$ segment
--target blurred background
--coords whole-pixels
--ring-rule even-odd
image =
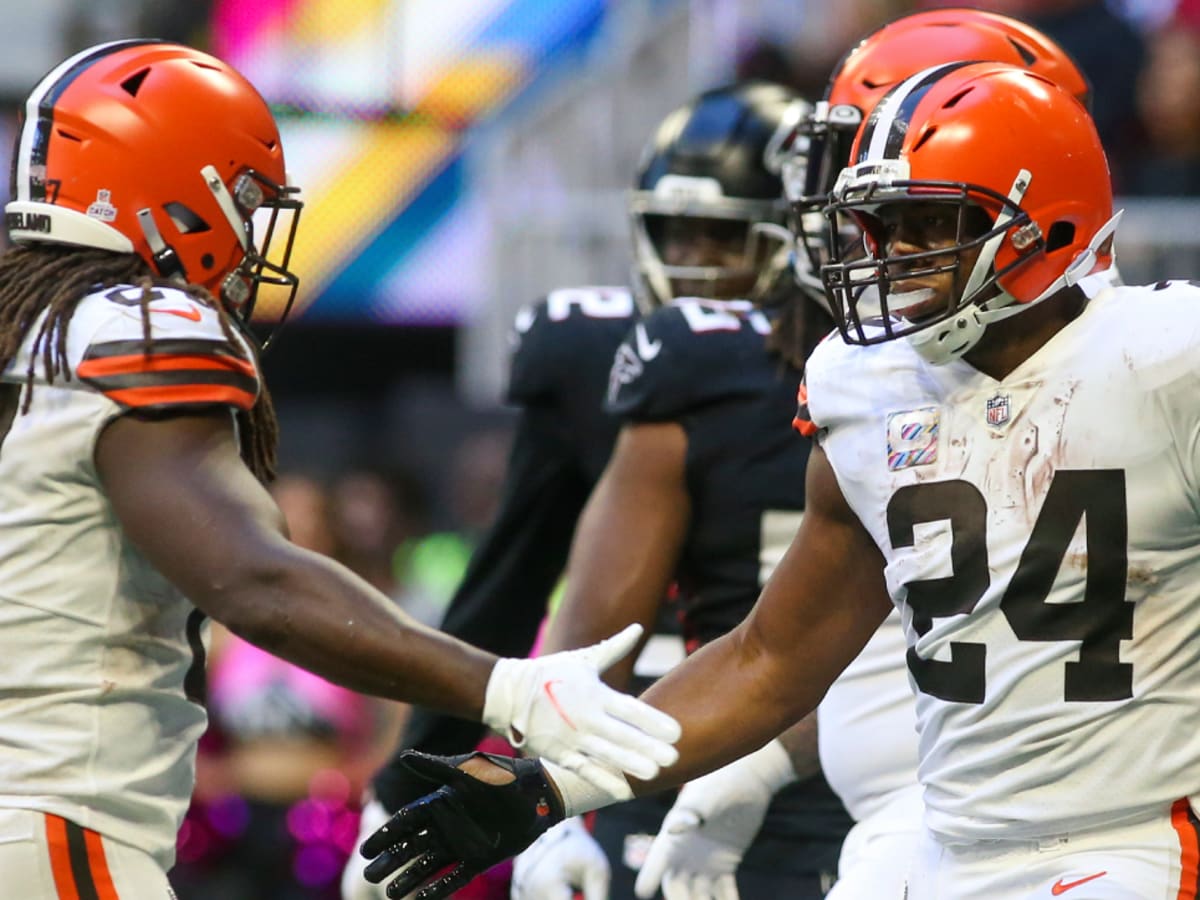
[[[792,84],[816,100],[833,65],[857,38],[904,11],[946,4],[892,0],[302,0],[40,0],[7,4],[0,40],[0,154],[8,154],[19,103],[44,72],[73,51],[103,40],[140,36],[178,40],[207,49],[239,67],[271,102],[280,121],[292,182],[303,187],[306,207],[293,260],[302,290],[282,338],[263,361],[281,418],[283,476],[274,490],[299,542],[342,559],[422,619],[437,623],[478,533],[490,519],[507,452],[509,417],[502,405],[509,331],[516,310],[557,286],[627,283],[630,263],[624,197],[642,142],[665,113],[699,90],[742,76],[760,76]],[[196,805],[183,832],[176,880],[181,898],[332,898],[340,864],[355,839],[358,790],[396,738],[405,710],[364,701],[286,667],[233,639],[218,635],[211,678],[214,727],[206,740]],[[1093,82],[1096,119],[1110,155],[1120,205],[1126,208],[1119,244],[1121,268],[1131,283],[1200,273],[1200,0],[999,0],[975,5],[1027,18],[1070,51]],[[255,823],[270,819],[289,837],[267,847]]]

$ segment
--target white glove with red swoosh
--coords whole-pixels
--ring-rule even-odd
[[[679,755],[673,746],[682,732],[675,719],[633,697],[610,688],[601,681],[599,674],[635,648],[642,630],[640,625],[631,625],[618,634],[589,647],[526,660],[501,659],[494,668],[487,687],[482,720],[527,754],[541,756],[576,774],[614,798],[627,798],[633,795],[621,771],[644,780],[656,777],[661,767],[672,765]]]

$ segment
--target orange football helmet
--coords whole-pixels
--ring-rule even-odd
[[[135,40],[106,43],[75,54],[48,74],[27,98],[15,149],[6,222],[13,241],[48,241],[138,254],[160,275],[203,286],[248,319],[260,282],[282,286],[293,300],[299,279],[287,268],[301,204],[295,187],[287,185],[279,130],[264,100],[245,78],[220,59],[179,44]],[[266,226],[260,245],[256,245],[253,220],[260,209]],[[290,228],[276,228],[279,211],[290,210]],[[281,239],[282,251],[276,246],[269,262],[267,249],[274,239]]]
[[[805,259],[797,262],[815,276],[828,256],[823,221],[816,213],[849,157],[850,147],[862,122],[889,89],[926,68],[954,62],[975,61],[1004,62],[1030,69],[1050,79],[1087,105],[1089,101],[1089,86],[1086,78],[1062,47],[1036,29],[1017,19],[978,9],[952,8],[918,12],[899,18],[873,32],[848,51],[835,68],[828,83],[825,96],[800,132],[808,137],[806,165],[789,180],[789,199],[794,202],[793,221]]]
[[[841,59],[828,82],[825,99],[830,105],[851,104],[867,115],[888,89],[919,71],[939,64],[962,61],[1002,61],[1040,73],[1087,105],[1090,89],[1086,78],[1065,50],[1040,31],[1017,19],[984,10],[964,8],[950,8],[913,13],[893,21],[864,38]]]
[[[863,230],[866,258],[845,260],[838,244],[832,244],[833,260],[822,269],[822,278],[844,338],[850,343],[871,344],[906,336],[929,361],[941,364],[964,354],[979,340],[988,324],[1014,314],[1113,264],[1110,238],[1116,226],[1107,160],[1090,116],[1078,100],[1044,76],[1026,69],[998,63],[956,63],[922,72],[894,87],[875,107],[853,144],[851,164],[839,175],[824,213],[831,222],[851,216]],[[957,221],[957,236],[949,246],[900,254],[890,245],[884,217],[894,221],[913,205],[946,204],[946,221]],[[951,273],[953,286],[938,309],[922,305],[919,317],[904,318],[917,296],[932,294],[930,278]]]

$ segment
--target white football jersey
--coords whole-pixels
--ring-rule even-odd
[[[918,749],[914,697],[903,661],[907,642],[898,612],[891,613],[872,638],[829,689],[817,709],[819,757],[824,775],[857,823],[881,810],[899,793],[916,786]]]
[[[248,409],[259,390],[254,357],[244,339],[225,336],[216,312],[179,291],[159,288],[149,306],[150,340],[144,338],[139,288],[117,287],[82,299],[67,329],[68,370],[49,381],[34,341],[42,323],[35,324],[13,364],[0,377],[0,659],[0,805],[49,812],[151,853],[167,868],[173,862],[176,834],[193,788],[195,747],[207,723],[201,700],[204,654],[201,616],[128,542],[103,491],[93,459],[98,436],[111,420],[132,410],[159,411],[217,404]],[[31,357],[35,374],[29,410],[9,416],[15,399],[21,402]]]
[[[1103,289],[1077,318],[1002,381],[993,380],[961,360],[939,368],[928,365],[902,340],[862,348],[827,339],[807,366],[807,408],[844,495],[886,558],[886,581],[907,633],[907,660],[915,683],[927,825],[944,837],[970,839],[1044,836],[1163,812],[1177,799],[1200,793],[1200,289],[1185,283]]]

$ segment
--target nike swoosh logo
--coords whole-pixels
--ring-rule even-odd
[[[638,324],[635,328],[635,335],[638,355],[645,361],[649,362],[656,358],[662,347],[662,339],[651,341],[645,329],[644,325]]]
[[[543,688],[555,710],[568,726],[573,730],[578,730],[560,704],[554,694],[554,685],[562,683],[560,679],[554,679],[544,682]]]
[[[151,312],[170,314],[184,318],[194,322],[199,322],[201,319],[201,313],[199,309],[195,307],[189,307],[185,309],[160,309],[152,308]]]
[[[1104,876],[1108,873],[1105,870],[1074,881],[1064,882],[1061,878],[1052,886],[1051,891],[1052,895],[1058,896],[1076,887]]]

